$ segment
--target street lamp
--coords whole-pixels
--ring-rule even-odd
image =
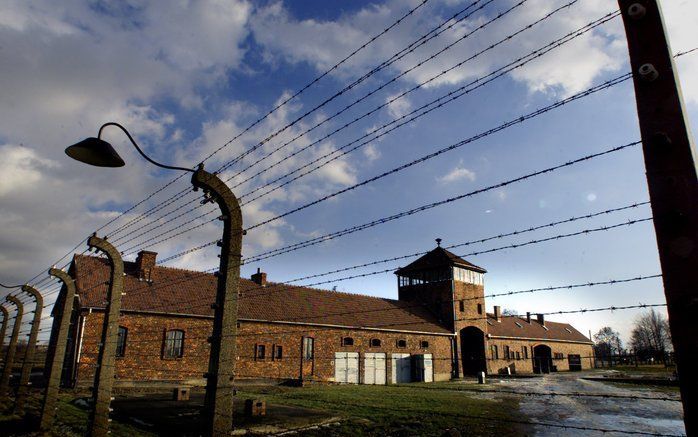
[[[242,239],[242,216],[238,200],[227,185],[217,175],[205,171],[202,163],[195,169],[165,165],[152,160],[141,149],[126,129],[118,123],[109,122],[101,126],[97,138],[88,138],[67,148],[65,153],[72,158],[88,164],[104,167],[120,167],[126,164],[109,143],[101,139],[102,130],[109,126],[115,126],[123,131],[136,149],[146,160],[161,168],[193,172],[191,181],[195,191],[202,189],[207,200],[216,201],[221,211],[220,219],[223,223],[223,237],[220,243],[221,250],[216,299],[214,310],[213,332],[211,338],[211,348],[208,371],[205,375],[207,379],[205,403],[205,410],[208,435],[228,435],[232,429],[234,368],[236,355],[237,318]]]

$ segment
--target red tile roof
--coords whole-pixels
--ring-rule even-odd
[[[488,333],[493,336],[524,338],[530,338],[552,340],[561,340],[579,342],[592,343],[589,339],[569,324],[555,322],[545,321],[545,328],[536,318],[532,318],[530,325],[524,317],[516,316],[501,316],[499,323],[493,314],[488,313],[487,322]]]
[[[428,310],[410,303],[389,299],[267,282],[264,288],[247,279],[241,279],[242,296],[239,301],[239,319],[276,321],[357,327],[391,329],[446,334],[452,333],[440,324]],[[209,305],[214,302],[217,280],[213,274],[156,266],[152,272],[152,283],[139,281],[136,263],[125,261],[124,294],[122,301],[122,310],[206,316],[213,316],[213,311]],[[109,268],[107,259],[92,256],[76,255],[73,264],[76,280],[76,293],[80,296],[82,308],[104,308],[109,277]]]

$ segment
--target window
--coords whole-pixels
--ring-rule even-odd
[[[525,359],[527,359],[529,358],[528,347],[526,346],[522,346],[523,354]]]
[[[397,347],[400,348],[406,348],[407,346],[407,341],[404,339],[401,339],[397,340]]]
[[[265,360],[266,354],[266,349],[265,345],[261,344],[256,344],[255,347],[255,355],[254,353],[255,360]]]
[[[425,349],[427,349],[429,346],[429,342],[424,340],[423,339],[420,343],[420,348]]]
[[[116,352],[115,357],[124,357],[128,331],[128,329],[122,326],[118,326],[118,335],[117,339]]]
[[[482,315],[483,314],[483,310],[482,305],[483,304],[479,303],[477,305],[477,311],[479,315]]]
[[[354,341],[352,337],[344,337],[343,339],[342,337],[341,345],[344,346],[352,346],[354,345]]]
[[[521,360],[521,355],[519,351],[516,351],[516,360]]]
[[[491,348],[492,359],[497,360],[499,359],[498,346],[496,345],[492,345]]]
[[[463,300],[459,301],[459,308],[460,312],[464,312],[465,310],[465,305]]]
[[[554,358],[557,359],[562,359],[564,358],[564,354],[562,353],[557,352],[555,353],[554,354]]]
[[[165,340],[164,344],[163,357],[168,359],[177,358],[181,358],[183,355],[183,349],[184,331],[180,330],[170,330],[165,332]]]
[[[381,345],[381,340],[379,339],[375,339],[375,338],[370,340],[370,346],[373,347],[380,347]]]
[[[282,346],[278,345],[274,345],[272,351],[272,359],[275,360],[281,360],[283,357],[283,351]]]
[[[309,360],[313,360],[314,356],[314,339],[310,337],[304,337],[303,340],[303,355],[304,359]]]
[[[504,346],[504,351],[503,349],[504,354],[504,358],[506,359],[510,359],[510,350],[509,346]]]

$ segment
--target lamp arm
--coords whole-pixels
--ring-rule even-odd
[[[109,122],[102,125],[99,130],[98,137],[101,139],[102,132],[104,128],[110,126],[114,126],[120,128],[126,135],[136,149],[146,160],[155,165],[162,168],[173,170],[179,170],[191,172],[196,172],[193,169],[175,166],[171,166],[159,163],[155,161],[146,155],[135,141],[128,131],[121,125],[115,122]]]

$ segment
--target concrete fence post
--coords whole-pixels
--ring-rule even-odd
[[[39,327],[41,322],[41,318],[43,307],[43,299],[40,293],[34,288],[25,284],[21,289],[35,299],[35,308],[29,337],[24,356],[24,360],[22,366],[17,394],[15,401],[14,410],[15,414],[22,414],[24,410],[24,404],[31,384],[30,379],[31,373],[34,363],[34,358]]]
[[[40,421],[40,429],[47,430],[51,428],[55,417],[56,406],[63,369],[72,312],[75,293],[75,286],[74,279],[67,273],[59,269],[51,268],[48,273],[63,282],[65,292],[62,297],[62,301],[58,302],[61,305],[59,310],[56,314],[58,326],[58,330],[55,334],[56,338],[51,340],[55,347],[51,361],[48,365],[48,370],[47,385],[42,406]]]
[[[233,423],[233,387],[236,353],[238,297],[243,229],[241,210],[237,199],[227,185],[214,174],[206,172],[201,164],[192,177],[192,183],[195,190],[203,189],[206,199],[217,202],[222,214],[220,218],[223,222],[223,237],[219,244],[221,249],[216,300],[214,307],[214,318],[208,371],[206,375],[207,381],[204,409],[208,435],[230,435]]]
[[[13,368],[18,338],[23,316],[23,305],[20,300],[13,296],[7,296],[6,301],[12,303],[17,307],[17,311],[11,337],[6,355],[2,376],[0,378],[0,400],[4,401],[7,400],[9,393],[9,383]]]
[[[110,262],[111,272],[106,298],[106,306],[102,329],[101,343],[98,354],[98,359],[93,388],[93,396],[94,404],[89,416],[88,432],[91,437],[106,437],[109,432],[109,418],[111,398],[115,371],[115,357],[118,335],[118,322],[120,313],[123,290],[123,284],[124,266],[122,258],[118,250],[105,239],[92,235],[88,240],[88,246],[105,253]]]
[[[2,324],[0,327],[0,354],[2,354],[3,347],[7,329],[9,314],[6,308],[2,305],[0,305],[0,311],[3,316]],[[4,357],[0,357],[4,361]]]
[[[632,69],[636,104],[650,201],[661,269],[672,341],[674,347],[686,432],[687,436],[698,436],[698,373],[689,369],[695,368],[695,360],[698,350],[698,278],[695,273],[698,259],[698,165],[697,153],[686,116],[680,85],[674,64],[674,55],[669,45],[659,0],[618,0],[626,33],[630,63]]]

